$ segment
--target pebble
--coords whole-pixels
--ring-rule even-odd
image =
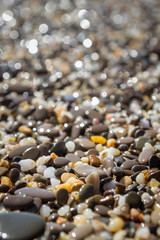
[[[35,145],[31,144],[26,144],[28,145],[24,145],[16,148],[10,151],[8,155],[9,158],[12,159],[16,156],[18,156],[22,155],[23,152],[29,148],[33,147],[37,147]]]
[[[125,187],[127,187],[132,184],[132,180],[131,177],[127,176],[125,176],[121,178],[120,183],[124,184]]]
[[[78,162],[79,160],[80,162],[80,157],[78,155],[71,153],[69,153],[64,157],[74,163]]]
[[[82,164],[84,165],[79,165],[74,168],[75,173],[79,175],[78,176],[82,177],[86,177],[87,176],[91,173],[94,172],[98,173],[99,177],[102,178],[107,175],[105,173],[104,171],[100,169],[89,165],[86,165]]]
[[[66,149],[67,147],[68,152],[74,152],[75,148],[75,143],[72,141],[68,141],[65,145]]]
[[[114,217],[116,218],[111,219],[108,226],[110,231],[113,232],[117,232],[121,230],[124,226],[124,222],[122,218],[118,217]]]
[[[106,143],[106,139],[104,137],[100,136],[92,136],[91,138],[91,142],[92,141],[96,143],[105,144]]]
[[[123,162],[120,166],[123,170],[130,170],[133,166],[137,165],[138,162],[135,160],[127,160]]]
[[[146,137],[142,136],[140,136],[140,137],[136,139],[135,144],[136,142],[136,149],[141,150],[142,150],[143,146],[144,148],[145,143],[147,143],[147,142],[151,144],[153,144],[153,141],[150,139]]]
[[[156,168],[160,169],[160,158],[156,155],[152,155],[149,159],[149,167],[152,168]]]
[[[42,189],[28,187],[24,187],[26,188],[23,188],[16,190],[14,194],[20,194],[33,197],[34,198],[38,197],[39,198],[43,200],[41,201],[54,201],[55,199],[56,198],[54,193],[53,192]]]
[[[134,142],[134,138],[132,137],[123,137],[119,138],[116,142],[118,145],[125,144],[129,145],[133,143]]]
[[[23,210],[29,207],[33,204],[33,198],[29,196],[20,196],[22,195],[18,196],[11,195],[6,197],[5,197],[3,201],[3,205],[8,209],[13,210]]]
[[[79,139],[79,143],[81,147],[82,146],[85,150],[88,150],[95,147],[95,144],[93,142],[86,138],[81,138],[83,139]]]
[[[80,201],[83,201],[90,197],[94,195],[94,189],[93,185],[89,184],[85,184],[80,188],[79,193],[79,197]]]
[[[59,180],[54,177],[50,179],[51,185],[54,189],[55,188],[60,184],[60,180]]]
[[[93,185],[94,190],[94,194],[98,194],[99,193],[100,185],[100,179],[98,173],[94,172],[93,172],[89,174],[85,179],[86,184],[90,184]]]
[[[150,156],[151,158],[153,154],[154,154],[152,149],[146,149],[142,151],[139,156],[138,160],[140,164],[145,164],[143,165],[147,164],[150,158]]]
[[[64,188],[60,188],[62,189],[58,189],[56,195],[56,197],[58,204],[63,205],[67,204],[68,198],[69,198],[69,194],[67,190]]]
[[[138,230],[136,232],[136,237],[139,239],[147,239],[145,240],[150,239],[150,231],[148,227],[142,227],[138,228]]]
[[[48,167],[47,169],[46,167],[43,173],[44,177],[47,178],[51,178],[55,177],[55,173],[56,169],[53,167]]]
[[[59,168],[60,167],[62,167],[68,164],[70,161],[69,159],[62,157],[58,157],[54,159],[54,162],[55,166]]]
[[[93,232],[93,228],[91,224],[90,223],[86,223],[88,224],[85,224],[82,226],[77,227],[73,228],[74,229],[70,232],[69,237],[69,238],[73,240],[73,239],[78,240],[82,240]]]
[[[40,215],[44,218],[45,217],[49,217],[51,212],[51,208],[48,206],[44,204],[43,204],[40,209]]]
[[[26,240],[33,239],[37,237],[42,235],[45,229],[45,221],[39,216],[35,214],[22,212],[9,212],[7,213],[1,213],[0,216],[0,227],[1,229],[0,236],[2,239],[13,240]],[[15,229],[18,229],[18,231],[15,231]],[[25,222],[24,220],[25,218]]]
[[[145,184],[145,175],[143,173],[139,173],[136,178],[136,182],[140,185],[141,184]]]
[[[70,208],[68,205],[66,205],[62,206],[61,208],[59,208],[57,212],[59,216],[63,217],[64,216],[69,212]]]
[[[35,147],[30,147],[32,148],[29,148],[23,152],[22,157],[24,159],[29,159],[36,160],[38,157],[40,153],[39,149]]]
[[[16,182],[19,178],[20,174],[20,171],[16,168],[12,168],[9,173],[9,177],[12,182]]]
[[[103,205],[99,205],[101,204],[97,205],[94,207],[94,211],[99,214],[103,217],[108,217],[109,215],[108,214],[108,210],[109,212],[110,208]]]
[[[127,202],[130,206],[131,207],[136,208],[141,206],[141,198],[136,192],[132,191],[130,191],[126,197],[126,204]]]
[[[89,160],[90,165],[92,166],[99,167],[101,164],[100,160],[96,155],[90,154],[88,158]]]
[[[21,167],[21,171],[24,172],[28,171],[34,168],[36,165],[35,161],[30,159],[27,159],[19,161],[19,163]]]
[[[159,226],[160,222],[160,211],[158,211],[154,210],[151,214],[151,220],[153,224],[158,224]]]

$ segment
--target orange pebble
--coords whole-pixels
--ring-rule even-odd
[[[57,189],[57,190],[61,188],[64,188],[68,190],[69,192],[71,188],[71,184],[67,183],[63,183],[65,184],[61,184],[54,187]]]
[[[67,219],[62,217],[58,217],[56,220],[56,223],[61,225],[62,224],[65,222],[67,222]]]
[[[55,153],[52,153],[51,156],[52,159],[54,159],[58,157]]]
[[[7,177],[2,177],[1,182],[1,184],[4,184],[10,187],[11,188],[12,187],[12,183],[10,179]]]
[[[77,178],[77,176],[75,174],[71,173],[63,173],[61,176],[61,180],[62,182],[66,182],[68,179],[72,177]]]
[[[100,136],[93,136],[92,135],[91,140],[96,143],[105,144],[106,143],[106,139],[104,137]]]
[[[107,142],[107,147],[113,147],[115,145],[116,141],[114,138],[110,138],[112,139],[108,139]]]

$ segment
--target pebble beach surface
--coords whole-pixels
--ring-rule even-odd
[[[109,0],[105,1],[65,0],[43,0],[37,1],[1,0],[0,23],[0,155],[0,239],[15,240],[129,240],[160,240],[160,234],[160,57],[160,2],[156,0]]]

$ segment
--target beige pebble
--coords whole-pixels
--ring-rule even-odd
[[[108,227],[109,225],[109,230],[112,232],[117,232],[121,230],[124,226],[124,222],[122,218],[118,217],[114,217],[116,218],[111,219],[109,224]]]

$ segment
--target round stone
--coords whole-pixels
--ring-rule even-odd
[[[7,213],[1,213],[0,216],[0,229],[1,229],[0,233],[0,237],[1,239],[12,240],[29,240],[33,239],[42,235],[45,229],[45,222],[41,217],[36,214],[21,212],[9,212]],[[16,231],[14,230],[17,229]]]

